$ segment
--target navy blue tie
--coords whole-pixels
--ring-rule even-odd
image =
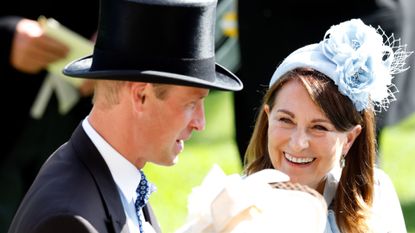
[[[144,232],[141,214],[141,209],[145,206],[148,201],[150,195],[154,190],[154,186],[150,183],[147,180],[142,170],[140,170],[141,178],[140,182],[136,190],[137,194],[137,199],[135,203],[135,206],[138,218],[139,228],[141,233],[143,233]]]

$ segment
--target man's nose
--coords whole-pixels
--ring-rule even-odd
[[[190,124],[191,124],[192,129],[196,130],[197,131],[201,131],[205,129],[206,121],[205,116],[204,105],[202,104],[200,104],[197,108],[195,112],[194,111],[194,116]]]

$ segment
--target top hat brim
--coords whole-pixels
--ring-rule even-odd
[[[93,79],[116,80],[132,81],[141,82],[158,83],[180,85],[222,90],[233,91],[237,91],[242,90],[243,86],[242,82],[231,72],[219,64],[215,64],[215,73],[216,77],[210,81],[190,76],[173,73],[154,70],[124,70],[126,69],[118,70],[114,69],[108,70],[91,70],[92,60],[92,55],[76,60],[70,63],[64,68],[63,73],[68,76],[75,77]]]

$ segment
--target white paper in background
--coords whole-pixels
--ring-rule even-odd
[[[55,74],[49,73],[45,79],[32,106],[30,114],[35,119],[41,119],[52,95],[54,90],[56,92],[56,96],[58,101],[58,109],[59,113],[63,115],[70,111],[75,104],[79,101],[80,97],[79,93],[76,87],[69,83],[56,76]]]
[[[79,101],[80,97],[77,89],[85,79],[67,77],[62,72],[63,68],[69,63],[74,60],[92,54],[93,50],[93,42],[83,37],[67,28],[52,18],[47,19],[41,15],[38,20],[39,23],[47,35],[56,39],[67,45],[70,50],[66,57],[49,65],[47,71],[48,69],[49,74],[42,85],[31,109],[31,116],[36,119],[40,119],[43,115],[52,94],[54,90],[58,99],[59,111],[61,114],[65,114],[70,111],[75,104]]]
[[[65,58],[55,62],[49,65],[48,70],[50,73],[54,74],[59,77],[61,77],[75,86],[79,86],[84,80],[80,78],[71,78],[64,75],[62,71],[65,66],[72,61],[88,55],[92,54],[93,50],[93,42],[72,31],[52,18],[47,19],[41,16],[38,20],[39,23],[42,27],[47,35],[52,37],[67,45],[70,49],[69,54]]]

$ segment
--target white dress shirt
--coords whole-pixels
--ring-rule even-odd
[[[88,136],[96,147],[99,152],[104,159],[117,186],[127,220],[127,226],[130,232],[139,232],[138,218],[136,213],[135,204],[137,197],[136,189],[141,179],[141,175],[138,169],[117,151],[97,133],[95,129],[90,124],[87,117],[82,121],[82,126]],[[143,227],[145,232],[154,232],[154,230],[149,223],[144,220],[144,216],[142,218]]]

